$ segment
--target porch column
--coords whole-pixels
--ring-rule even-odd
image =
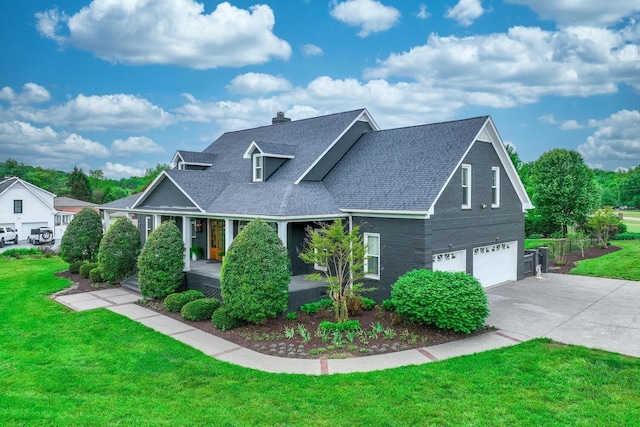
[[[110,221],[110,211],[105,210],[104,213],[104,232],[106,232],[108,230]]]
[[[182,218],[182,228],[183,242],[185,247],[184,258],[185,265],[184,267],[184,271],[190,271],[190,264],[191,260],[190,256],[191,240],[191,221],[190,217],[184,216]]]
[[[287,242],[288,238],[287,228],[288,224],[288,222],[282,221],[278,221],[277,224],[277,233],[285,248],[288,248]]]
[[[233,220],[229,219],[225,219],[225,254],[233,240]]]
[[[155,230],[161,223],[161,215],[155,214],[153,216],[153,224],[152,229],[151,231]]]

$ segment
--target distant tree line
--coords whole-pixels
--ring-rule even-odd
[[[168,165],[160,164],[146,170],[144,176],[124,178],[117,180],[106,178],[102,169],[90,170],[87,175],[81,168],[76,166],[71,172],[67,172],[22,164],[13,159],[9,159],[4,162],[0,162],[0,177],[14,176],[22,179],[59,196],[65,196],[84,201],[100,204],[107,203],[143,191],[150,182],[163,170],[168,169]]]

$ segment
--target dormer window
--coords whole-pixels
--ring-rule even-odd
[[[261,153],[256,153],[252,155],[253,161],[253,182],[262,182],[263,180],[263,158]]]

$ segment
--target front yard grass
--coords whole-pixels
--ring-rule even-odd
[[[621,279],[640,281],[640,241],[628,241],[611,241],[611,245],[621,247],[621,250],[596,258],[576,262],[577,267],[569,271],[569,274],[588,276],[616,278]]]
[[[67,267],[59,258],[0,260],[0,426],[25,425],[137,425],[333,425],[474,425],[568,425],[601,426],[634,425],[640,417],[639,385],[640,381],[640,359],[577,346],[567,346],[544,340],[534,340],[517,346],[439,362],[370,373],[323,376],[311,376],[263,373],[218,361],[138,323],[103,309],[76,313],[49,299],[48,295],[68,286],[68,281],[52,275]]]

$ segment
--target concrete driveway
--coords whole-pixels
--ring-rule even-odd
[[[488,324],[503,330],[531,337],[545,337],[569,344],[575,344],[640,357],[640,282],[557,274],[545,274],[546,281],[538,281],[533,278],[497,285],[486,290],[491,314],[487,320]]]

